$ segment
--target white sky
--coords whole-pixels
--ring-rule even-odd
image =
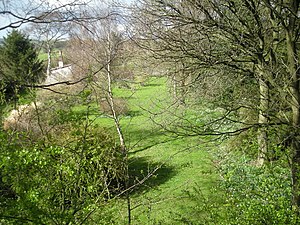
[[[1,0],[0,7],[0,11],[7,10],[7,9],[14,12],[17,11],[19,15],[23,13],[27,10],[20,10],[21,7],[22,9],[27,7],[29,6],[26,6],[27,1],[32,2],[31,0],[9,0],[4,2],[9,2],[9,4],[5,5],[4,6]],[[41,4],[44,1],[48,1],[51,5],[56,6],[58,6],[74,2],[91,2],[96,1],[94,2],[100,1],[98,2],[103,2],[103,0],[36,0],[36,2]],[[6,26],[6,25],[10,23],[10,20],[8,16],[6,15],[0,15],[0,27]],[[10,30],[11,29],[7,29],[5,30],[0,30],[0,38],[7,35],[7,34]],[[120,2],[128,3],[128,4],[133,2],[135,0],[120,0]]]
[[[54,4],[58,4],[56,3],[61,4],[65,4],[74,2],[74,0],[48,0],[49,3]],[[103,0],[82,0],[80,1],[87,2],[91,2],[95,1],[106,2]],[[134,1],[135,0],[121,0],[120,2],[130,3]],[[107,2],[109,2],[108,0]]]

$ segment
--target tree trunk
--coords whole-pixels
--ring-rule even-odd
[[[172,78],[173,88],[173,97],[176,102],[177,98],[177,85],[176,74],[177,73],[173,74]]]
[[[51,48],[49,44],[47,44],[47,72],[46,70],[47,78],[50,74],[51,70],[51,64],[52,60],[51,53]]]
[[[268,140],[267,125],[269,121],[268,113],[269,107],[269,86],[267,81],[266,80],[266,74],[263,61],[262,59],[258,65],[257,65],[259,80],[259,91],[260,97],[259,95],[260,101],[259,106],[258,123],[259,125],[257,137],[259,149],[257,161],[257,166],[262,166],[265,162],[268,157]]]
[[[292,201],[294,206],[300,207],[300,158],[299,139],[300,107],[300,100],[299,81],[300,77],[298,68],[298,64],[296,52],[296,46],[293,40],[287,34],[288,66],[289,72],[292,82],[290,88],[291,99],[292,119],[292,130],[291,139],[292,161],[292,166],[291,170],[292,174]]]
[[[107,65],[107,77],[108,91],[107,89],[108,95],[108,103],[109,103],[115,125],[118,135],[120,143],[120,145],[124,161],[125,167],[125,185],[127,205],[128,220],[128,224],[130,225],[131,223],[131,204],[129,192],[128,190],[129,186],[129,180],[128,161],[128,155],[127,148],[125,144],[125,140],[124,137],[119,120],[118,116],[116,112],[113,99],[112,86],[112,79],[111,75],[110,60]]]
[[[111,55],[113,51],[111,38],[110,29],[108,30],[107,41],[108,50],[107,53],[107,64],[106,68],[107,72],[107,82],[108,88],[107,90],[108,100],[117,132],[119,137],[120,145],[124,161],[125,179],[124,183],[125,183],[125,192],[127,203],[127,220],[129,225],[131,224],[131,202],[129,190],[129,180],[128,159],[128,153],[127,148],[125,143],[125,139],[123,134],[118,116],[115,109],[114,100],[112,89],[112,80],[111,63],[113,59]]]
[[[119,121],[118,116],[115,109],[113,98],[113,96],[111,84],[112,84],[111,77],[110,63],[108,63],[107,68],[108,92],[108,98],[110,109],[112,113],[113,118],[118,135],[122,152],[125,156],[127,153],[127,152],[124,138]]]
[[[300,83],[299,81],[300,77],[298,52],[297,51],[296,45],[298,33],[298,29],[297,26],[299,2],[298,0],[290,0],[288,3],[290,12],[285,30],[286,34],[287,61],[289,77],[290,82],[291,81],[289,89],[290,91],[290,104],[292,112],[292,117],[291,136],[291,145],[290,145],[292,156],[291,168],[292,180],[292,202],[293,206],[299,210],[300,204],[300,152],[299,139],[300,135],[299,131],[300,119]]]

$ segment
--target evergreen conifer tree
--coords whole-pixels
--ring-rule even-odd
[[[30,39],[17,30],[13,30],[4,40],[3,44],[0,48],[0,79],[2,84],[1,87],[2,91],[5,95],[6,100],[17,100],[19,95],[24,93],[29,86],[36,83],[40,82],[43,78],[43,67],[42,62],[38,59],[38,55],[35,48],[33,43],[31,43]]]

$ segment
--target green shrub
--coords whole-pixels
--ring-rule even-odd
[[[0,204],[0,219],[3,219],[4,223],[21,224],[29,223],[36,224],[57,224],[80,223],[99,204],[121,192],[123,187],[125,167],[123,157],[118,146],[110,134],[106,131],[97,127],[87,126],[82,125],[73,127],[67,132],[63,134],[53,135],[51,140],[47,142],[39,142],[25,147],[21,144],[16,134],[11,136],[5,134],[2,140],[10,140],[1,144],[1,151],[0,155],[1,169],[1,194],[3,191],[4,187],[14,193],[14,198],[9,198],[2,194],[0,197],[6,200]]]

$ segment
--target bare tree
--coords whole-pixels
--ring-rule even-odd
[[[52,60],[52,52],[54,47],[56,43],[67,38],[68,36],[71,25],[70,22],[63,23],[57,22],[52,22],[60,18],[63,18],[63,14],[58,12],[53,13],[55,14],[50,14],[45,17],[44,20],[45,22],[48,21],[49,23],[32,23],[30,27],[27,30],[31,37],[35,39],[40,42],[40,47],[46,49],[47,55],[47,68],[46,73],[48,77],[50,75]]]
[[[120,117],[116,104],[117,104],[112,90],[112,84],[121,76],[115,72],[117,72],[120,60],[122,59],[123,47],[126,42],[126,40],[118,26],[118,21],[116,16],[112,16],[113,9],[108,6],[104,12],[111,16],[107,16],[106,20],[100,20],[92,22],[78,24],[80,26],[74,27],[73,34],[71,35],[74,45],[73,54],[75,49],[81,53],[79,58],[73,58],[74,65],[77,66],[78,70],[89,70],[94,76],[90,77],[91,82],[91,87],[97,92],[96,97],[99,104],[104,100],[109,107],[109,116],[114,122],[115,128],[119,138],[119,142],[125,165],[125,190],[129,189],[128,158],[128,151],[125,139],[120,122]],[[128,224],[131,224],[131,211],[129,191],[124,192],[127,199],[128,211]],[[92,15],[103,12],[104,9],[90,12]],[[125,105],[118,107],[126,107]]]
[[[270,143],[269,129],[290,129],[288,136],[292,144],[287,147],[293,149],[291,154],[293,181],[293,204],[299,207],[299,169],[300,157],[298,144],[299,140],[299,67],[297,45],[299,29],[299,2],[293,0],[282,3],[275,1],[240,0],[228,1],[171,1],[141,0],[136,5],[137,11],[134,19],[137,26],[136,38],[141,47],[153,53],[156,58],[176,64],[184,62],[184,70],[191,72],[195,84],[203,84],[204,79],[215,80],[230,80],[236,85],[226,93],[228,82],[220,86],[223,90],[222,96],[228,95],[230,101],[224,101],[224,97],[218,104],[223,106],[224,112],[222,116],[196,128],[192,122],[185,118],[169,131],[180,135],[235,135],[253,128],[258,129],[257,138],[260,149],[257,161],[259,165],[264,164],[271,156],[270,149],[275,143]],[[257,121],[246,121],[237,115],[240,109],[249,109],[257,114]],[[236,125],[225,128],[221,125],[225,121]],[[292,111],[292,116],[288,115],[287,111]],[[282,142],[287,137],[280,137]],[[247,92],[254,90],[251,94]]]
[[[51,2],[47,0],[39,1],[32,0],[24,1],[15,1],[7,0],[9,1],[2,0],[0,3],[0,16],[6,19],[0,27],[0,30],[4,30],[10,28],[18,28],[25,24],[34,23],[50,23],[50,21],[46,19],[50,15],[52,15],[58,12],[64,12],[64,18],[57,18],[51,21],[60,22],[65,22],[83,19],[76,13],[75,9],[79,9],[77,7],[87,5],[82,1],[70,1],[67,3],[63,3],[57,0],[57,4],[51,4]]]

